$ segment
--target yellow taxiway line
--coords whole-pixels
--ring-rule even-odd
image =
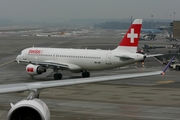
[[[174,80],[159,80],[161,81],[157,81],[156,84],[165,84],[174,83]]]
[[[1,67],[10,63],[14,62],[15,60],[14,59],[12,60],[2,64],[0,64],[0,68]]]

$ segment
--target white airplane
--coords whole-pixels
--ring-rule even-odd
[[[10,102],[11,108],[8,113],[7,118],[9,120],[27,120],[25,119],[32,120],[50,120],[50,112],[47,105],[41,100],[39,98],[40,93],[41,89],[56,87],[72,85],[88,83],[97,82],[108,81],[124,79],[138,77],[149,76],[163,74],[167,69],[171,63],[174,58],[175,57],[173,57],[166,67],[162,70],[164,71],[156,71],[143,73],[125,74],[109,76],[94,77],[90,78],[78,79],[60,80],[61,81],[55,80],[57,81],[36,82],[26,83],[8,84],[4,85],[0,85],[0,94],[5,93],[17,92],[26,91],[30,91],[29,95],[27,98],[20,101],[15,104],[11,103]]]
[[[138,61],[142,61],[148,56],[137,53],[137,48],[139,40],[141,28],[142,26],[142,19],[136,19],[132,24],[122,40],[119,44],[117,48],[113,50],[99,50],[77,49],[73,49],[53,48],[33,47],[22,50],[20,54],[17,56],[16,61],[19,63],[24,63],[28,64],[26,67],[26,72],[32,76],[41,74],[47,71],[46,70],[46,69],[51,68],[55,72],[54,77],[55,80],[60,79],[62,78],[62,74],[58,71],[61,70],[68,70],[72,72],[77,73],[82,72],[82,77],[90,77],[90,75],[89,71],[93,71],[110,69],[119,67],[134,63]]]

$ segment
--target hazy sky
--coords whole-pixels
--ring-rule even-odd
[[[133,18],[142,18],[151,19],[152,14],[154,19],[174,19],[174,11],[175,13],[175,20],[180,19],[180,0],[0,0],[0,19],[10,19],[16,21],[30,21],[35,22],[33,21],[40,22],[44,21],[47,22],[53,22],[64,21],[69,20],[74,18],[91,19],[118,19],[129,18],[133,15]]]

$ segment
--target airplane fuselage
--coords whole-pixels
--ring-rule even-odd
[[[78,67],[73,69],[75,70],[73,71],[80,70],[102,70],[114,68],[123,66],[127,64],[142,60],[143,56],[143,55],[135,53],[132,53],[131,56],[134,54],[134,56],[138,56],[133,59],[124,60],[119,57],[120,56],[126,55],[127,57],[128,55],[130,56],[130,53],[128,53],[124,52],[123,54],[112,50],[104,50],[96,49],[98,50],[80,49],[72,49],[52,48],[38,48],[31,47],[33,48],[28,48],[22,51],[22,52],[18,59],[22,59],[23,61],[28,60],[26,61],[40,62],[45,61],[43,62],[48,62],[63,63],[68,63],[76,65],[75,67],[77,66]],[[70,69],[72,72],[73,70],[72,68],[72,70]]]

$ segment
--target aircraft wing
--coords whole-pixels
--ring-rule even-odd
[[[53,61],[43,61],[45,62],[41,62],[35,63],[37,62],[32,62],[32,64],[34,64],[42,66],[56,67],[66,69],[68,69],[68,64],[64,63],[61,63]]]
[[[75,79],[61,80],[52,81],[40,82],[23,83],[12,84],[0,85],[0,93],[19,92],[24,91],[38,90],[47,88],[56,87],[71,85],[83,84],[88,83],[99,82],[108,81],[124,79],[137,77],[150,76],[155,75],[159,75],[163,72],[161,71],[155,71],[153,72],[138,73],[130,74],[125,74],[117,75],[107,76],[95,77],[79,79]]]
[[[45,61],[41,62],[31,61],[21,61],[19,62],[30,63],[35,65],[39,65],[45,67],[52,68],[56,67],[57,69],[66,70],[78,70],[82,69],[78,66],[74,64],[61,62],[53,61]]]
[[[173,57],[166,67],[162,70],[164,71],[158,71],[141,73],[127,74],[119,75],[105,76],[88,78],[80,79],[73,79],[54,81],[38,82],[26,83],[8,84],[4,85],[0,85],[0,93],[18,92],[23,91],[30,91],[30,92],[27,98],[16,103],[17,104],[10,103],[11,107],[11,108],[9,111],[7,116],[8,120],[15,119],[33,118],[38,119],[42,118],[44,120],[50,120],[50,114],[49,110],[47,106],[43,101],[39,99],[40,91],[42,89],[54,87],[58,87],[63,86],[81,84],[86,83],[99,82],[115,80],[130,78],[148,76],[161,74],[163,75],[166,70],[169,66],[174,58],[175,57]]]
[[[131,78],[140,77],[156,75],[164,74],[164,73],[168,68],[174,58],[174,56],[173,56],[169,63],[166,65],[162,71],[158,71],[148,72],[141,73],[125,74],[118,75],[106,76],[95,77],[87,78],[76,79],[60,80],[52,81],[40,82],[22,83],[12,84],[0,85],[0,93],[18,92],[24,91],[28,91],[39,90],[47,88],[56,87],[72,85],[83,84],[97,82],[109,81],[116,80]]]

